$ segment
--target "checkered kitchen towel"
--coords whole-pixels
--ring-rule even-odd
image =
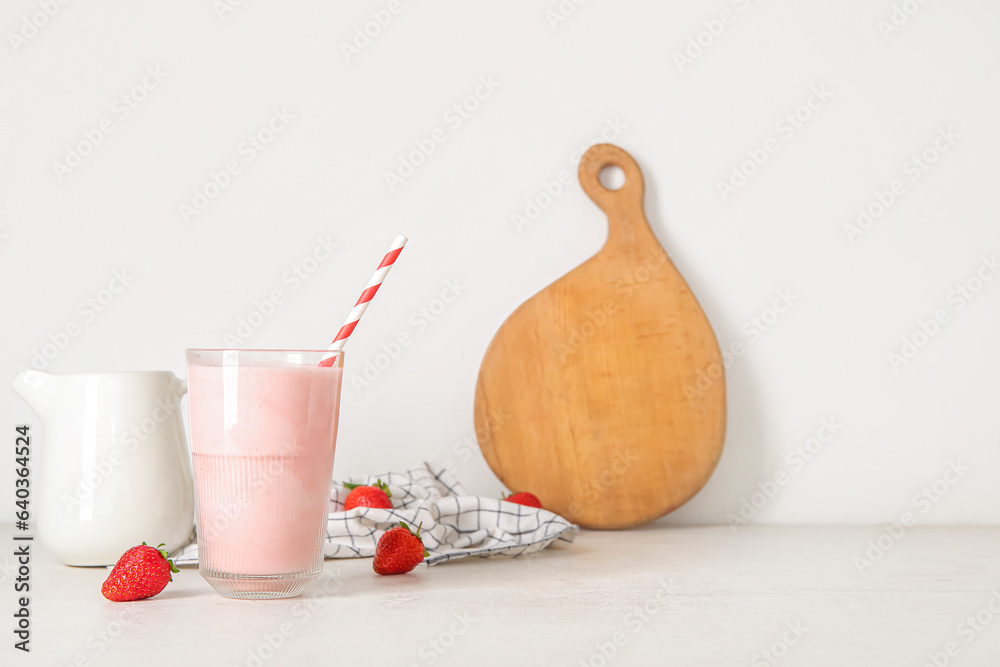
[[[429,463],[402,473],[353,477],[346,481],[358,484],[372,484],[379,478],[390,487],[393,509],[359,508],[343,512],[344,501],[349,491],[336,481],[331,491],[326,532],[325,556],[329,558],[374,557],[377,541],[383,532],[403,521],[414,527],[422,523],[421,536],[430,556],[424,561],[429,565],[467,556],[505,556],[514,558],[542,550],[557,540],[572,542],[580,529],[565,519],[551,512],[510,503],[494,498],[471,496],[446,468]],[[197,564],[197,545],[192,543],[172,557],[176,564]]]

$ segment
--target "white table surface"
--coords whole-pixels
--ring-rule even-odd
[[[193,568],[185,568],[160,596],[137,604],[105,601],[99,591],[108,569],[63,567],[44,551],[36,551],[32,565],[32,653],[15,651],[9,628],[1,665],[263,665],[654,665],[924,665],[932,652],[952,666],[1000,664],[1000,612],[1000,594],[1000,527],[912,527],[880,559],[860,575],[854,562],[883,531],[880,527],[753,527],[678,527],[656,524],[626,532],[582,532],[574,544],[554,547],[533,558],[456,561],[390,578],[374,575],[369,559],[326,561],[325,574],[303,597],[274,601],[238,601],[218,597]],[[2,616],[12,628],[15,598],[10,555],[4,563]],[[3,536],[12,545],[9,525]]]

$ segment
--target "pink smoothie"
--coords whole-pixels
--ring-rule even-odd
[[[228,366],[191,364],[188,368],[191,439],[196,490],[200,566],[203,574],[270,575],[316,571],[322,564],[322,550],[337,431],[342,369],[311,366]]]

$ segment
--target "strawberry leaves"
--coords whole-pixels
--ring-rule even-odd
[[[357,484],[344,482],[343,485],[347,490],[353,490],[359,487],[363,487],[368,486],[379,489],[385,493],[386,497],[391,498],[392,494],[388,486],[379,479],[378,478],[375,484]]]

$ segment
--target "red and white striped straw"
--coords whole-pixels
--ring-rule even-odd
[[[329,347],[330,354],[324,356],[320,366],[328,366],[332,365],[337,353],[341,351],[373,298],[408,240],[406,236],[398,235],[389,250],[387,251],[377,269],[369,281],[346,320]]]

